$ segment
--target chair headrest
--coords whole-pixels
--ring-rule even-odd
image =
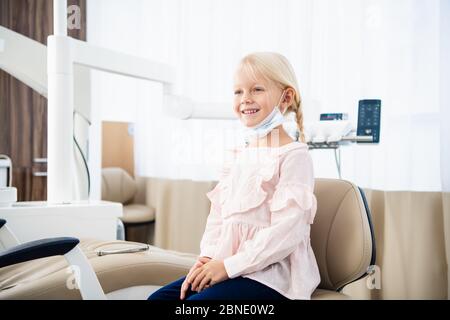
[[[311,229],[311,242],[321,275],[321,281],[319,288],[337,291],[366,274],[370,265],[375,264],[375,246],[370,214],[363,191],[351,182],[343,180],[319,178],[315,180],[315,188],[314,193],[317,199],[317,211],[314,223]]]
[[[137,186],[136,182],[124,169],[116,167],[112,167],[108,168],[102,168],[102,200],[117,202],[124,204],[132,200],[135,195],[137,191]]]

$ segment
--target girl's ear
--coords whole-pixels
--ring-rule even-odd
[[[292,103],[294,99],[295,93],[294,89],[290,88],[286,88],[285,91],[283,100],[281,103],[281,112],[284,114],[289,106],[293,104]]]

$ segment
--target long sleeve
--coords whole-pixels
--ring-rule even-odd
[[[211,207],[202,239],[200,243],[200,256],[204,256],[212,258],[214,254],[217,241],[219,238],[221,233],[222,219],[220,215],[220,205],[215,201],[216,195],[219,191],[220,187],[219,183],[214,189],[207,194],[211,201]]]
[[[224,264],[229,277],[231,278],[261,270],[270,265],[283,259],[292,253],[305,238],[308,233],[316,211],[317,205],[313,192],[314,184],[312,161],[309,154],[304,152],[293,152],[288,154],[280,166],[280,178],[270,202],[271,222],[270,226],[260,230],[253,238],[245,242],[242,249],[234,255],[225,259]]]
[[[230,173],[230,168],[232,164],[234,151],[232,150],[227,150],[227,156],[219,174],[219,181],[213,190],[207,193],[207,197],[211,200],[211,206],[204,233],[200,243],[200,256],[204,256],[212,258],[214,254],[217,242],[220,237],[222,224],[221,209],[222,199],[223,195],[221,195],[222,187],[222,181],[227,178]]]

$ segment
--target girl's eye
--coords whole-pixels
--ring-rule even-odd
[[[236,95],[240,94],[243,92],[241,90],[237,90],[233,93]]]
[[[260,92],[265,90],[262,88],[256,87],[258,88],[254,88],[254,91],[257,91]]]

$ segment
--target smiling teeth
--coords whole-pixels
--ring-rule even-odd
[[[257,112],[258,111],[260,110],[254,109],[250,110],[244,110],[243,113],[246,114],[252,114]]]

